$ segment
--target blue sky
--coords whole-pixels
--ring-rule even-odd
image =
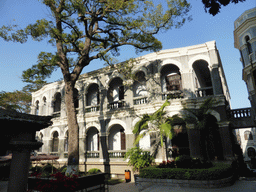
[[[233,36],[234,22],[243,12],[256,6],[256,0],[246,0],[246,2],[235,5],[232,4],[222,8],[220,13],[214,17],[205,12],[201,0],[187,0],[191,3],[192,8],[189,14],[192,15],[193,20],[187,23],[179,29],[173,29],[166,32],[158,34],[157,37],[163,44],[163,49],[169,49],[182,47],[205,43],[205,42],[215,40],[219,51],[227,81],[231,97],[231,104],[232,108],[237,108],[250,107],[246,86],[242,79],[242,65],[240,61],[240,55],[238,50],[234,48],[234,40]],[[37,55],[42,51],[48,52],[55,51],[54,47],[44,42],[35,42],[31,40],[24,44],[6,42],[0,39],[0,91],[7,91],[21,90],[26,84],[21,81],[21,76],[22,72],[30,67],[37,62]],[[11,24],[19,24],[22,28],[36,21],[43,18],[50,18],[50,13],[38,0],[0,0],[0,26]],[[127,46],[122,49],[119,61],[123,61],[132,57],[138,57],[146,54],[149,52],[140,53],[140,55],[136,55],[134,49]],[[84,69],[83,73],[103,67],[103,62],[99,61],[94,61]],[[61,73],[58,69],[48,81],[51,82],[61,78]]]

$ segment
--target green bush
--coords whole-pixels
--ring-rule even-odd
[[[224,163],[218,163],[213,165],[213,167],[205,169],[195,169],[175,168],[159,168],[153,167],[145,168],[140,170],[139,176],[143,178],[167,179],[171,179],[190,180],[213,180],[225,178],[229,177],[234,174],[233,173],[232,166]]]
[[[54,173],[58,171],[58,169],[52,165],[50,164],[45,165],[42,169],[42,177],[47,177]]]
[[[149,166],[153,163],[154,159],[154,157],[150,155],[150,152],[144,151],[138,147],[133,148],[129,149],[125,156],[125,160],[129,158],[128,165],[133,166],[133,170],[136,171],[141,170],[139,169],[144,168]]]
[[[100,169],[94,168],[93,168],[89,170],[88,173],[89,175],[94,174],[100,173],[101,172]]]
[[[64,167],[63,165],[60,169],[59,167],[59,170],[61,173],[66,173],[67,167],[65,164]]]
[[[190,156],[186,155],[181,155],[183,156],[179,156],[175,158],[176,166],[179,168],[190,168],[192,164],[192,158]]]

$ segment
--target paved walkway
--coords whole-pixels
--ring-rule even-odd
[[[151,187],[144,190],[142,191],[145,192],[255,192],[256,190],[256,180],[237,180],[234,185],[228,187],[220,188],[206,189],[198,188],[178,187],[180,186],[174,187],[163,186],[157,185],[151,186]],[[138,192],[138,190],[135,185],[135,183],[120,183],[122,184],[113,185],[109,185],[109,192]]]
[[[234,185],[228,187],[220,188],[208,189],[196,188],[178,187],[180,186],[174,187],[163,186],[155,185],[142,191],[145,192],[255,192],[256,190],[256,180],[237,180]],[[109,185],[109,192],[138,192],[138,190],[134,183],[130,182],[132,183],[123,183],[115,185]],[[6,181],[1,181],[0,184],[0,192],[7,192],[7,188],[8,182]]]

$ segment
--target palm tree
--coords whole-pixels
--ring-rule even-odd
[[[165,153],[165,149],[167,138],[172,139],[173,135],[172,123],[172,118],[166,116],[166,111],[165,113],[164,108],[169,105],[170,105],[170,103],[167,99],[164,104],[156,111],[152,114],[144,114],[140,121],[137,122],[134,128],[133,133],[137,136],[135,142],[136,146],[139,142],[145,135],[155,133],[156,135],[156,141],[154,142],[153,153],[154,157],[156,155],[158,150],[159,146],[161,146],[163,155],[163,160],[167,159],[168,157],[166,151]]]
[[[200,133],[200,142],[201,152],[203,159],[207,161],[212,159],[216,156],[221,159],[222,150],[221,152],[220,136],[218,130],[218,126],[216,118],[212,115],[209,113],[213,110],[213,106],[217,104],[217,103],[213,98],[209,98],[204,101],[204,103],[198,108],[200,109],[192,109],[184,107],[183,110],[187,112],[184,117],[184,121],[188,124],[194,124],[196,129],[198,129]]]

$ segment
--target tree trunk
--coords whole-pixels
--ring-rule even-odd
[[[74,86],[75,85],[70,82],[65,82],[65,100],[66,108],[68,123],[69,136],[68,141],[69,145],[68,146],[68,161],[67,174],[77,174],[79,170],[79,127],[77,122],[75,105],[74,100]]]

